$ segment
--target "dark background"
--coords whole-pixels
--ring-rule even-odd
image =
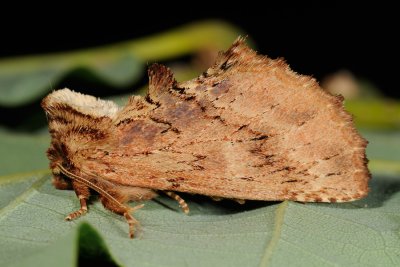
[[[312,75],[320,80],[324,75],[342,69],[348,69],[358,77],[368,79],[388,96],[400,97],[400,90],[397,90],[397,56],[399,47],[396,39],[400,32],[397,23],[396,8],[379,3],[369,6],[362,4],[350,7],[348,3],[312,4],[283,2],[275,3],[263,2],[264,6],[249,2],[238,4],[231,2],[218,7],[211,3],[199,2],[187,2],[187,7],[181,4],[185,11],[179,11],[168,3],[161,6],[155,2],[134,9],[130,5],[116,4],[112,6],[98,4],[91,9],[59,3],[52,10],[33,11],[26,14],[14,14],[1,18],[2,25],[0,57],[67,50],[101,45],[148,35],[190,22],[207,19],[217,19],[224,20],[242,28],[256,43],[258,51],[271,57],[284,57],[294,70],[300,73]],[[4,15],[7,11],[3,10]]]

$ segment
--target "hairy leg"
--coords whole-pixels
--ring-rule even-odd
[[[174,192],[170,191],[163,191],[166,195],[177,201],[185,214],[188,214],[190,210],[187,204],[184,199],[182,199],[179,195]]]
[[[122,186],[117,185],[106,192],[114,199],[112,199],[108,196],[100,194],[100,199],[104,207],[110,210],[115,213],[122,215],[126,218],[129,226],[129,237],[132,238],[134,237],[134,226],[139,222],[130,214],[133,212],[143,207],[143,204],[132,207],[124,203],[130,200],[138,201],[151,199],[156,196],[155,192],[150,189],[141,188],[135,187]]]
[[[87,201],[90,196],[90,192],[89,187],[83,184],[73,180],[72,182],[72,186],[76,194],[80,201],[80,209],[71,213],[67,216],[66,215],[65,220],[72,220],[86,213],[88,209],[87,208]]]

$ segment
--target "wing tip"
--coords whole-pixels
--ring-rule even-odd
[[[149,83],[149,87],[155,88],[168,86],[172,86],[176,81],[174,77],[174,75],[171,69],[161,64],[155,63],[148,68]]]

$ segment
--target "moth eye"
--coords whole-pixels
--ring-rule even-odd
[[[56,167],[52,169],[52,174],[56,176],[60,175],[60,173],[61,173],[59,168],[57,167]]]

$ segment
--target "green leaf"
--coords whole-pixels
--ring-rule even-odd
[[[57,240],[49,246],[46,246],[42,249],[38,248],[36,253],[32,254],[27,257],[20,260],[12,263],[11,266],[21,267],[26,266],[52,266],[71,267],[76,266],[77,258],[77,252],[75,243],[77,242],[77,233],[79,232],[79,228],[69,231],[69,232]],[[27,241],[22,239],[21,242],[25,242]]]
[[[46,138],[39,136],[28,137],[0,131],[0,140],[14,140],[15,149],[21,156],[20,160],[7,161],[9,173],[0,177],[0,266],[27,266],[75,266],[78,262],[83,266],[105,263],[111,266],[240,266],[330,266],[334,265],[349,266],[398,266],[400,262],[400,178],[396,169],[386,171],[387,175],[379,175],[381,169],[373,169],[374,176],[371,182],[371,192],[367,198],[356,202],[337,204],[321,204],[286,202],[252,202],[242,205],[229,201],[215,202],[203,197],[186,196],[191,208],[191,215],[185,216],[173,200],[163,197],[145,203],[145,207],[134,214],[141,224],[136,233],[136,239],[128,239],[128,226],[123,218],[106,210],[96,201],[90,205],[88,214],[75,221],[69,222],[63,221],[66,215],[80,207],[74,192],[57,190],[51,185],[49,170],[26,172],[28,168],[37,169],[30,159],[45,163],[45,155],[42,148]],[[384,162],[390,161],[399,163],[400,133],[388,133],[366,132],[371,145],[368,151],[372,163],[377,160]],[[1,170],[4,163],[11,154],[10,150],[0,149]],[[15,173],[19,169],[24,169],[24,173]],[[81,225],[81,221],[90,223]]]
[[[49,145],[50,139],[48,135],[30,135],[19,133],[12,133],[0,128],[0,175],[15,174],[13,173],[31,172],[35,170],[41,170],[48,167],[48,161],[45,155],[45,152]]]
[[[346,108],[349,112],[353,114],[357,126],[361,128],[379,130],[396,130],[400,129],[400,102],[395,100],[380,98],[376,98],[366,99],[346,100]]]
[[[220,50],[226,49],[239,34],[239,30],[228,24],[218,21],[207,21],[184,26],[164,33],[136,40],[119,43],[102,47],[68,52],[0,60],[0,106],[6,106],[10,107],[25,104],[36,100],[52,89],[56,88],[61,79],[74,72],[85,73],[103,82],[116,88],[126,86],[136,81],[144,72],[145,66],[148,62],[164,60],[193,53],[202,49],[213,48]]]

